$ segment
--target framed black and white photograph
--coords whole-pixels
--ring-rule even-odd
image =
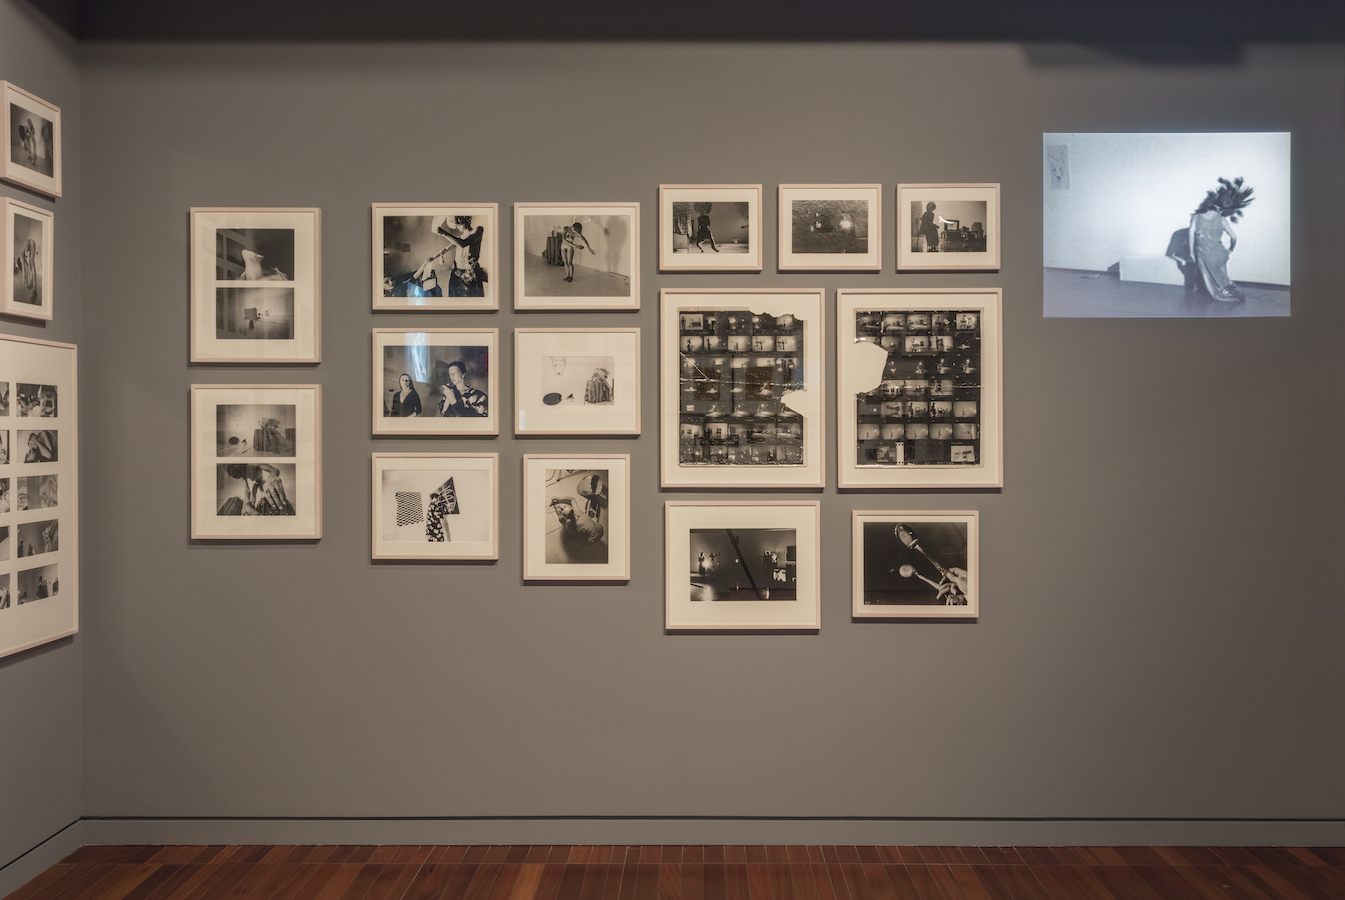
[[[523,459],[523,551],[525,580],[566,581],[628,581],[630,577],[630,455],[592,454],[588,455],[525,455]]]
[[[60,109],[9,82],[0,81],[0,91],[3,95],[5,108],[4,114],[7,131],[7,151],[0,175],[4,180],[54,198],[62,196],[62,138]]]
[[[616,203],[514,203],[514,308],[520,310],[635,310],[640,308],[640,204],[636,202]]]
[[[882,256],[882,218],[881,185],[811,185],[783,184],[779,187],[779,271],[880,271]]]
[[[376,311],[415,310],[496,310],[499,305],[498,281],[499,227],[498,203],[377,203],[373,205],[372,308]]]
[[[974,511],[909,512],[880,510],[852,512],[852,615],[857,618],[976,618],[979,614],[979,584],[978,513]]]
[[[208,385],[191,385],[191,536],[193,540],[318,540],[321,536],[321,385]]]
[[[376,560],[494,560],[498,558],[498,453],[394,453],[374,454],[372,460],[372,558]]]
[[[838,486],[842,489],[1002,488],[1001,290],[995,289],[888,289],[842,290],[837,291],[838,415]]]
[[[896,197],[897,221],[897,270],[902,271],[995,271],[1000,268],[1001,248],[1000,184],[995,183],[981,184],[898,184]]]
[[[669,501],[665,504],[665,627],[671,631],[817,631],[820,627],[820,502],[800,501],[745,502]]]
[[[78,514],[77,351],[74,345],[4,335],[0,340],[0,462],[0,658],[78,631]]]
[[[664,488],[785,488],[820,489],[825,485],[823,291],[810,289],[784,290],[665,289],[661,292],[660,373],[660,437],[661,483]]]
[[[521,435],[638,435],[640,431],[640,328],[515,328],[515,433]]]
[[[1,312],[7,315],[46,320],[53,317],[52,279],[54,270],[54,218],[51,212],[11,198],[0,198],[0,228],[3,234],[0,244],[9,250],[12,263],[12,277],[5,282]]]
[[[201,363],[286,363],[313,364],[320,361],[320,209],[293,209],[192,208],[191,213],[191,362]]]
[[[373,433],[377,435],[494,435],[499,433],[498,386],[498,328],[463,328],[455,329],[373,329],[372,377],[373,393]]]
[[[1044,316],[1049,317],[1255,317],[1290,316],[1291,232],[1296,225],[1291,218],[1291,136],[1289,132],[1197,133],[1047,133],[1043,135],[1043,216]]]
[[[763,265],[761,212],[763,188],[759,185],[661,185],[659,191],[659,264],[662,271],[714,272],[719,271],[760,271]]]

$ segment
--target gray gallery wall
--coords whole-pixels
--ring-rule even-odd
[[[81,639],[79,635],[0,660],[0,897],[78,844],[77,828],[70,828],[80,818],[81,688]],[[46,324],[0,315],[0,333],[79,343],[81,338],[80,253],[80,118],[78,53],[75,41],[21,0],[0,0],[0,79],[8,80],[61,108],[64,146],[63,197],[56,201],[0,181],[0,193],[55,211],[54,318]]]
[[[1146,65],[1052,47],[928,45],[528,44],[287,45],[90,44],[82,68],[86,154],[84,403],[84,829],[96,840],[856,841],[941,842],[1340,842],[1345,811],[1345,609],[1341,602],[1341,358],[1345,57],[1339,47],[1252,48],[1218,65]],[[666,635],[662,627],[662,501],[657,474],[657,291],[661,286],[826,287],[830,311],[836,287],[1002,286],[1004,290],[1005,488],[1001,493],[838,494],[833,461],[823,500],[823,613],[818,635]],[[1041,133],[1098,130],[1290,130],[1295,137],[1293,317],[1276,320],[1043,320],[1041,305]],[[374,440],[369,433],[370,328],[459,325],[511,327],[633,324],[643,327],[643,436],[637,440]],[[643,309],[636,314],[512,314],[508,238],[497,274],[507,307],[497,314],[371,314],[369,205],[376,201],[499,201],[584,201],[642,201]],[[194,382],[315,382],[324,385],[324,538],[316,544],[210,545],[188,541],[188,386]],[[314,367],[198,367],[187,364],[189,206],[317,206],[323,209],[323,363]],[[627,451],[633,455],[634,576],[627,586],[559,587],[521,584],[519,475],[524,451]],[[849,512],[858,508],[981,510],[982,616],[974,623],[852,623],[849,614]],[[491,449],[501,453],[501,559],[494,565],[373,564],[369,559],[371,451]],[[767,245],[762,275],[658,275],[654,243],[659,182],[764,183]],[[883,274],[777,274],[774,187],[782,182],[883,182],[886,226]],[[1004,269],[994,274],[895,275],[893,187],[899,182],[1001,182]]]

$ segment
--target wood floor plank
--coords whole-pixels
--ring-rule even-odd
[[[84,870],[82,866],[67,863],[63,861],[48,868],[9,894],[6,900],[31,900],[39,892],[60,885],[67,885],[81,876]]]
[[[950,865],[929,866],[929,871],[945,900],[965,900],[965,897],[953,873]]]
[[[953,867],[951,870],[966,900],[994,900],[977,877],[970,864],[969,865]]]
[[[634,895],[634,900],[657,900],[659,865],[655,864],[646,864],[642,863],[637,866]],[[640,856],[641,861],[645,858],[645,854],[642,849]]]
[[[679,900],[682,886],[682,869],[680,861],[675,863],[665,862],[657,866],[658,876],[656,896],[657,900]],[[680,845],[677,849],[677,858],[680,860]],[[558,900],[566,900],[566,898],[558,898]]]
[[[521,867],[517,865],[500,863],[500,870],[491,888],[488,900],[510,900],[521,872]]]
[[[704,864],[699,862],[682,863],[681,881],[681,900],[704,900]],[[585,900],[581,895],[580,900]]]
[[[1097,865],[1087,867],[1089,873],[1111,893],[1118,900],[1162,900],[1137,873],[1129,866],[1111,866]]]
[[[601,900],[619,900],[624,872],[624,866],[616,863],[609,863],[606,867],[606,879]]]
[[[585,876],[586,865],[572,864],[567,864],[563,867],[561,880],[557,890],[556,900],[578,900]]]
[[[463,900],[488,900],[492,888],[502,868],[502,863],[483,863],[477,866],[474,875],[463,896]]]
[[[892,885],[895,896],[900,900],[922,900],[922,891],[921,887],[929,878],[926,868],[923,864],[911,865],[899,865],[895,864],[887,867],[889,880]],[[912,871],[917,868],[921,871]]]
[[[704,900],[727,900],[725,866],[717,863],[706,863],[703,867],[703,882]]]
[[[607,876],[607,866],[603,864],[595,864],[591,862],[584,866],[584,873],[578,900],[602,900]]]

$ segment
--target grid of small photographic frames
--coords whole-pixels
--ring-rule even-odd
[[[785,403],[787,393],[804,389],[803,352],[804,324],[792,315],[773,316],[744,309],[706,311],[679,309],[679,462],[684,465],[803,465],[803,418]]]
[[[0,382],[0,611],[59,594],[59,570],[51,555],[59,549],[58,476],[49,469],[58,460],[57,431],[52,420],[59,414],[56,386],[14,382]]]
[[[980,463],[981,379],[981,317],[977,310],[901,311],[869,310],[855,312],[855,341],[879,344],[888,354],[878,389],[857,394],[857,462],[861,466],[948,465]]]

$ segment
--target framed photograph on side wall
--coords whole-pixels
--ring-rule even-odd
[[[390,453],[373,455],[372,490],[372,558],[376,560],[493,560],[498,558],[498,453]]]
[[[994,271],[1000,269],[1000,186],[996,183],[980,184],[900,184],[897,188],[897,269],[901,271]]]
[[[515,328],[515,433],[533,435],[638,435],[640,431],[640,328]]]
[[[465,328],[457,329],[373,329],[372,405],[374,435],[495,435],[499,433],[498,328]]]
[[[524,532],[524,580],[575,581],[628,581],[630,577],[630,455],[598,454],[594,455],[525,455],[523,460]]]
[[[373,207],[372,308],[376,311],[417,310],[498,310],[498,266],[499,226],[498,203],[375,203]]]
[[[321,385],[191,385],[192,522],[191,537],[195,540],[318,540],[321,536]]]
[[[316,363],[320,361],[320,209],[192,208],[191,217],[191,361],[199,363]]]
[[[979,614],[979,576],[978,513],[974,511],[909,512],[878,510],[852,512],[852,615],[857,618],[976,618]]]
[[[514,203],[514,308],[521,310],[638,310],[640,306],[640,203]]]
[[[891,289],[841,290],[837,291],[838,415],[838,486],[842,489],[998,488],[1003,487],[1001,290],[995,289]]]
[[[763,264],[761,214],[762,186],[758,185],[661,185],[659,191],[659,264],[662,271],[760,271]]]
[[[7,131],[6,154],[0,177],[10,182],[54,198],[62,195],[62,134],[60,109],[11,83],[0,80],[0,91],[4,99],[4,120]]]
[[[47,320],[53,318],[53,295],[52,291],[54,242],[54,216],[50,211],[10,198],[0,198],[0,216],[3,220],[3,246],[11,251],[13,275],[5,281],[2,312],[8,315]]]
[[[671,631],[817,631],[820,626],[820,502],[812,501],[731,502],[670,501],[665,504],[665,627]]]
[[[73,345],[3,335],[0,339],[0,658],[78,632],[79,556],[78,509],[77,348]]]
[[[779,190],[779,270],[784,271],[880,271],[882,256],[882,218],[881,185],[782,185]]]

